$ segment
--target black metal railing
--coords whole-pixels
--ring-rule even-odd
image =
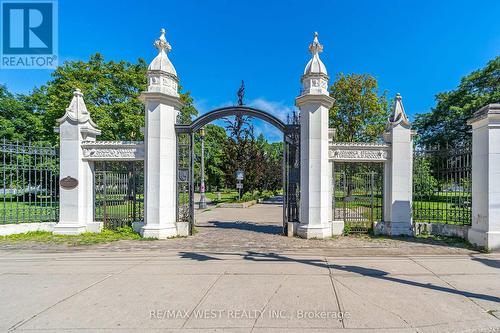
[[[413,210],[413,222],[439,223],[465,225],[470,225],[472,218],[472,150],[470,144],[459,145],[461,146],[429,147],[416,146],[414,150],[413,165]]]
[[[8,141],[3,138],[0,142],[0,224],[30,223],[37,222],[53,222],[58,221],[59,211],[59,153],[57,148],[46,143],[34,142],[23,143]]]
[[[94,181],[94,220],[104,222],[104,227],[108,229],[114,229],[126,226],[131,226],[132,222],[140,222],[144,221],[144,173],[143,162],[96,162],[95,166]]]

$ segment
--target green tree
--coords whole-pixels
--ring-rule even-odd
[[[381,96],[378,92],[378,84],[376,79],[372,76],[368,74],[347,74],[339,73],[330,89],[330,96],[334,98],[335,102],[329,113],[329,126],[337,129],[336,136],[336,141],[357,142],[364,142],[377,140],[383,132],[389,113],[388,104],[385,91]]]
[[[263,157],[264,163],[262,167],[263,171],[261,175],[261,182],[259,185],[259,190],[270,191],[276,191],[282,188],[282,184],[283,178],[282,179],[283,157],[283,142],[276,142],[270,143],[265,139],[262,133],[258,137],[256,143],[259,151],[263,152]]]
[[[431,165],[430,160],[423,157],[418,158],[414,159],[413,182],[414,190],[416,196],[421,198],[426,197],[431,197],[438,185],[438,182],[432,174],[431,169]]]
[[[228,138],[225,147],[224,161],[222,170],[224,171],[226,185],[234,188],[236,184],[235,175],[236,170],[242,170],[246,173],[243,183],[244,188],[242,192],[266,191],[276,191],[282,187],[282,167],[283,143],[268,143],[262,134],[255,138],[254,128],[249,117],[236,117],[226,120],[226,130],[228,134]]]
[[[224,156],[224,145],[228,139],[224,128],[213,124],[210,124],[205,127],[206,167],[206,172],[209,189],[210,191],[214,187],[220,188],[224,186],[224,174],[223,170]]]
[[[43,133],[43,127],[41,118],[39,114],[35,113],[27,102],[25,96],[21,95],[15,95],[9,92],[5,86],[0,85],[0,139],[6,139],[11,141],[15,140],[24,141],[39,139],[41,134]]]
[[[431,145],[443,145],[447,143],[455,143],[459,144],[470,140],[470,126],[467,125],[467,120],[472,117],[473,113],[488,104],[500,102],[500,56],[497,56],[484,67],[462,78],[458,87],[452,91],[436,94],[436,106],[428,113],[420,114],[416,115],[413,125],[418,134],[418,139],[421,143]]]
[[[123,61],[106,61],[99,52],[90,57],[89,61],[67,61],[52,73],[52,79],[44,85],[36,89],[28,99],[29,104],[33,106],[34,110],[42,116],[46,136],[54,142],[58,139],[52,129],[56,124],[56,120],[62,116],[72,97],[75,88],[80,88],[84,94],[86,105],[93,119],[102,131],[101,140],[140,140],[144,137],[139,129],[144,126],[144,105],[138,98],[141,92],[146,90],[147,86],[146,74],[148,65],[140,58],[135,64]],[[189,93],[181,94],[181,100],[186,104],[181,111],[181,119],[185,122],[198,113],[193,105],[193,101]]]
[[[225,151],[224,151],[228,138],[224,128],[213,124],[207,124],[205,128],[205,184],[208,191],[212,191],[216,188],[219,189],[224,187],[225,174],[223,168],[225,161]],[[200,178],[200,168],[201,142],[199,133],[195,133],[195,155],[198,157],[195,161],[195,174],[196,180],[199,184]]]

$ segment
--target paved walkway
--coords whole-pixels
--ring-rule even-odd
[[[366,238],[347,237],[328,241],[308,241],[280,236],[280,206],[263,205],[237,211],[239,222],[233,222],[235,211],[231,209],[203,211],[198,217],[198,234],[191,238],[160,241],[121,242],[82,248],[4,247],[0,254],[0,331],[30,331],[34,330],[76,332],[133,332],[180,332],[331,332],[348,329],[352,331],[433,332],[485,332],[500,331],[500,270],[500,254],[482,254],[464,249],[404,240],[373,240]],[[262,223],[254,221],[257,215],[261,216]]]

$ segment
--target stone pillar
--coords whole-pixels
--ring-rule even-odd
[[[329,143],[328,114],[334,100],[330,97],[327,89],[328,79],[326,68],[319,58],[319,54],[324,47],[319,43],[317,33],[315,33],[313,42],[309,47],[312,57],[306,66],[302,80],[302,94],[296,98],[296,105],[300,110],[301,140],[300,144],[301,154],[301,167],[300,188],[301,192],[300,211],[300,224],[296,233],[302,238],[326,238],[332,236],[332,227],[330,219],[331,213],[331,193],[330,189],[331,181],[331,167],[328,156]]]
[[[148,91],[142,93],[141,98],[145,105],[145,223],[140,230],[142,237],[163,239],[178,235],[176,223],[176,137],[175,127],[177,115],[182,105],[178,93],[178,79],[174,68],[167,55],[171,48],[165,38],[165,30],[162,28],[160,37],[154,44],[158,50],[158,54],[148,67]]]
[[[413,133],[411,129],[411,125],[404,111],[401,95],[398,93],[395,98],[392,113],[384,135],[385,141],[391,144],[390,159],[386,162],[384,170],[384,222],[377,226],[376,232],[395,236],[402,235],[413,235],[412,212],[412,190],[413,184],[412,180],[413,172]]]
[[[489,104],[477,111],[467,123],[472,126],[472,225],[468,233],[468,241],[491,251],[500,250],[500,104]]]
[[[54,129],[60,134],[60,200],[59,221],[54,230],[55,234],[75,235],[88,231],[98,231],[101,229],[94,225],[93,184],[94,180],[93,173],[93,162],[83,161],[83,153],[81,147],[82,140],[91,141],[95,141],[100,132],[92,121],[85,105],[81,91],[77,88],[74,92],[72,100],[63,117],[58,120],[60,125]]]

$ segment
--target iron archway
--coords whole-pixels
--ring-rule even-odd
[[[288,222],[299,222],[299,215],[300,193],[299,189],[300,181],[300,127],[299,123],[287,124],[271,114],[262,110],[245,106],[232,106],[213,110],[202,115],[189,124],[179,124],[175,126],[177,138],[177,222],[189,222],[191,234],[194,220],[194,134],[204,126],[215,120],[231,116],[243,116],[254,117],[265,121],[274,126],[282,132],[284,145],[283,154],[283,188],[284,192],[283,213],[283,230],[286,235]]]
[[[298,129],[298,124],[287,124],[268,112],[254,108],[245,106],[232,106],[216,109],[208,112],[200,116],[191,123],[187,125],[185,124],[176,125],[176,131],[179,133],[187,133],[199,131],[204,126],[215,120],[231,116],[238,116],[238,115],[258,118],[267,122],[274,126],[282,132],[285,133]]]

